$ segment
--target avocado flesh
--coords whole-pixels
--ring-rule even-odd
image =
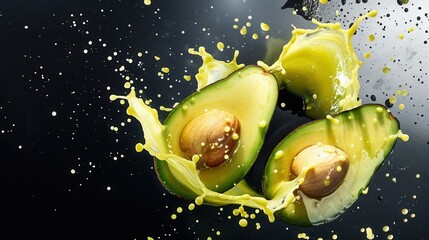
[[[186,158],[180,146],[181,132],[189,121],[208,110],[216,110],[228,112],[236,116],[241,124],[241,131],[238,146],[235,152],[228,161],[217,167],[199,169],[198,176],[207,188],[216,192],[224,192],[231,188],[243,178],[253,164],[264,141],[264,137],[276,105],[278,92],[277,82],[273,75],[256,66],[249,66],[236,71],[224,79],[207,86],[189,96],[172,111],[164,122],[165,134],[169,147],[169,152],[180,157]],[[175,178],[167,162],[155,158],[155,168],[160,180],[170,192],[188,199],[195,199],[201,192],[196,189],[191,189],[181,184],[179,180]]]
[[[313,121],[300,127],[283,139],[274,150],[267,163],[263,183],[264,191],[268,199],[276,198],[282,182],[293,180],[290,170],[293,159],[299,152],[308,147],[320,143],[334,146],[347,153],[350,165],[343,183],[333,193],[318,200],[307,197],[304,193],[299,190],[295,192],[301,198],[276,212],[277,216],[289,223],[304,226],[318,225],[333,220],[353,203],[367,186],[374,173],[391,151],[398,137],[399,123],[383,105],[366,105],[335,115],[333,120],[326,119]],[[280,150],[284,153],[281,159],[275,159],[275,154]]]

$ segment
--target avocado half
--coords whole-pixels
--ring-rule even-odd
[[[180,146],[181,136],[182,131],[188,122],[206,111],[215,110],[228,112],[236,116],[241,124],[241,131],[238,146],[228,161],[217,167],[203,168],[198,171],[199,177],[208,189],[218,192],[224,192],[236,185],[246,174],[257,158],[260,149],[264,141],[265,135],[276,105],[278,94],[277,82],[274,76],[257,66],[248,66],[234,72],[227,77],[209,85],[189,96],[174,109],[165,120],[166,134],[171,153],[184,158],[186,157]],[[155,158],[155,166],[158,177],[162,184],[171,192],[187,199],[194,199],[199,195],[179,183],[173,175],[167,162]]]
[[[316,120],[298,128],[283,139],[274,150],[267,163],[263,183],[264,192],[268,199],[275,199],[281,182],[291,181],[294,177],[290,169],[295,156],[307,147],[320,143],[337,147],[347,153],[349,160],[349,168],[343,182],[333,193],[320,199],[310,198],[298,189],[295,193],[297,200],[286,207],[276,212],[277,216],[288,223],[304,226],[312,226],[331,221],[337,217],[356,201],[362,192],[366,188],[375,172],[392,150],[398,136],[399,123],[383,105],[365,105],[336,115],[331,119]],[[278,151],[283,151],[283,157],[275,159],[275,156]]]

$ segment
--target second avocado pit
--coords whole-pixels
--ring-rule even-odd
[[[196,165],[200,168],[207,167],[216,167],[229,160],[235,151],[238,145],[241,125],[237,117],[228,112],[216,110],[210,110],[199,115],[192,119],[184,128],[181,134],[180,146],[188,159],[193,159],[196,154],[199,158],[199,164]]]
[[[310,146],[301,151],[293,160],[291,166],[291,171],[296,177],[304,168],[308,168],[308,170],[302,184],[300,185],[299,189],[308,196],[314,198],[322,198],[332,193],[342,184],[349,167],[349,162],[347,156],[348,155],[339,148],[329,145],[324,145],[318,142],[318,144]]]

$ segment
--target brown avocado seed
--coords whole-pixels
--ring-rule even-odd
[[[327,196],[335,191],[343,182],[349,167],[349,161],[347,157],[347,154],[338,148],[330,145],[324,145],[318,142],[318,144],[310,146],[301,151],[294,159],[291,165],[292,173],[297,177],[304,167],[310,167],[305,177],[303,182],[299,187],[300,190],[309,197],[316,198],[321,198]]]
[[[187,123],[182,132],[180,144],[182,150],[188,159],[192,159],[193,155],[198,155],[206,167],[216,167],[228,160],[235,151],[238,145],[238,140],[240,132],[240,121],[232,114],[224,111],[212,110],[199,115]]]

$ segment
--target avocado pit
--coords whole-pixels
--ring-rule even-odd
[[[346,153],[337,147],[330,145],[324,145],[318,142],[318,144],[310,146],[304,149],[296,155],[291,165],[291,171],[296,177],[307,166],[309,169],[305,177],[303,182],[299,187],[300,190],[309,197],[316,198],[322,198],[334,192],[343,182],[349,167],[349,162]]]
[[[204,164],[198,164],[199,167],[216,167],[229,160],[232,155],[235,151],[238,145],[238,140],[240,133],[240,123],[237,117],[228,112],[216,110],[209,110],[197,116],[187,123],[181,134],[180,146],[187,159],[192,159],[195,154],[199,157],[199,161]]]

